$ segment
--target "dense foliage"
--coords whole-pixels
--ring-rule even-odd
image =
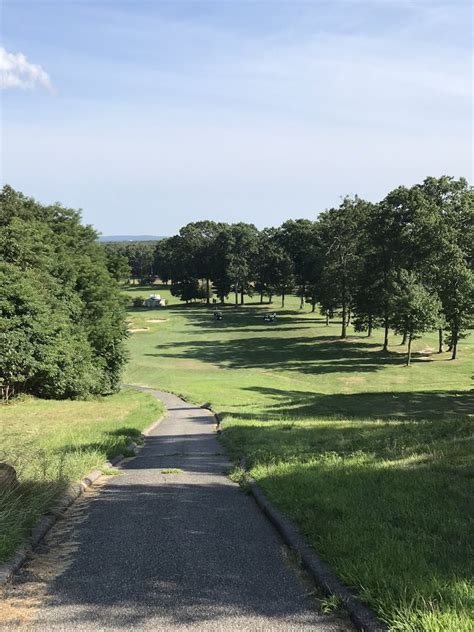
[[[72,398],[109,393],[117,389],[125,356],[124,339],[127,334],[122,300],[116,283],[109,273],[104,252],[97,243],[97,235],[91,227],[82,225],[79,212],[58,205],[44,206],[5,185],[0,197],[0,385],[3,397],[8,398],[12,393],[22,391],[49,398]]]
[[[474,192],[465,180],[445,176],[438,179],[430,178],[410,188],[400,187],[391,192],[378,204],[369,203],[357,197],[344,199],[339,207],[323,211],[315,221],[304,219],[287,221],[280,227],[258,231],[253,225],[241,223],[231,225],[207,221],[193,222],[182,228],[176,236],[155,243],[153,263],[148,253],[148,265],[153,275],[171,283],[171,292],[186,302],[197,299],[211,301],[212,290],[221,302],[232,292],[236,303],[243,303],[245,294],[259,293],[261,301],[280,294],[282,307],[287,293],[294,292],[314,308],[317,303],[329,319],[336,311],[342,315],[341,338],[345,338],[351,318],[357,331],[366,331],[370,336],[375,325],[385,328],[384,351],[388,346],[388,332],[390,328],[400,332],[405,343],[427,330],[439,329],[440,351],[446,341],[455,359],[458,342],[467,326],[472,322],[474,302]]]

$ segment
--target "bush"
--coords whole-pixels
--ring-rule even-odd
[[[0,298],[0,387],[5,400],[13,393],[21,391],[50,398],[70,398],[109,393],[118,389],[121,371],[126,358],[123,342],[127,334],[124,309],[118,286],[107,270],[105,254],[96,241],[97,236],[91,227],[81,225],[79,213],[58,205],[45,207],[6,186],[1,194],[0,229],[0,286],[2,290]]]

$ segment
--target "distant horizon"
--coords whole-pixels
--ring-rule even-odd
[[[106,235],[100,234],[97,241],[103,242],[126,241],[157,241],[168,238],[170,235],[163,235],[159,236],[155,235],[139,234],[113,235]]]

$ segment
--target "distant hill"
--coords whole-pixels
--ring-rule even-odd
[[[155,241],[167,238],[164,236],[142,235],[114,235],[110,236],[104,235],[99,236],[99,242],[110,242],[133,241]]]

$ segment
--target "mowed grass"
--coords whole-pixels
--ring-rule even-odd
[[[61,401],[43,400],[27,397],[0,407],[0,461],[6,461],[16,468],[20,484],[13,490],[0,492],[0,561],[6,560],[23,541],[39,518],[65,489],[69,483],[80,479],[94,468],[101,468],[108,459],[122,452],[132,438],[162,415],[164,407],[150,395],[129,390],[125,390],[115,395],[88,401]]]
[[[413,365],[406,368],[399,337],[391,336],[390,353],[381,353],[382,332],[376,332],[372,340],[351,332],[347,341],[339,341],[340,323],[336,322],[327,327],[320,315],[299,311],[297,298],[289,298],[286,310],[279,310],[277,301],[269,308],[279,313],[276,323],[264,324],[263,315],[268,308],[254,301],[243,307],[225,306],[223,321],[212,321],[212,307],[172,305],[162,310],[130,310],[131,328],[139,330],[130,337],[131,358],[125,381],[172,391],[200,405],[207,404],[224,416],[222,439],[236,459],[245,456],[252,474],[275,504],[295,520],[317,551],[393,630],[463,631],[473,629],[472,502],[472,371],[474,364],[473,335],[461,343],[457,361],[450,361],[448,353],[437,354],[437,334],[428,335],[415,342]],[[135,288],[133,295],[151,293],[147,288]]]

